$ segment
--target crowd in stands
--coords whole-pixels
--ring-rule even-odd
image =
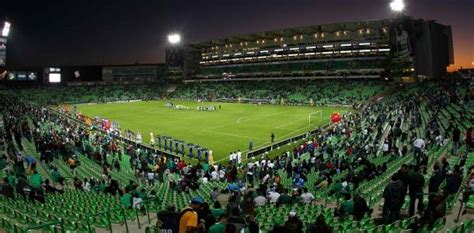
[[[386,84],[377,81],[335,80],[326,81],[322,80],[272,80],[270,81],[240,81],[218,82],[204,82],[183,84],[177,87],[176,91],[172,94],[171,98],[197,100],[195,99],[208,100],[236,100],[240,98],[243,101],[253,101],[257,100],[270,103],[281,103],[282,98],[286,104],[311,104],[312,99],[314,105],[338,104],[341,105],[351,105],[356,102],[365,101],[376,94],[381,92],[386,88]]]
[[[160,207],[157,228],[170,229],[174,232],[258,232],[262,230],[272,232],[339,232],[345,223],[365,222],[372,217],[376,217],[378,204],[382,204],[380,222],[367,223],[367,227],[376,228],[378,224],[390,225],[409,218],[407,229],[433,228],[445,217],[449,203],[462,190],[474,190],[473,155],[469,150],[472,146],[472,137],[467,134],[472,126],[469,115],[463,90],[452,86],[430,83],[410,87],[399,87],[403,90],[365,104],[328,129],[319,129],[291,150],[275,157],[262,156],[240,163],[209,164],[204,161],[189,162],[144,149],[134,144],[127,144],[103,132],[92,130],[70,117],[53,112],[45,106],[37,106],[20,99],[19,95],[3,95],[0,110],[4,120],[6,152],[0,159],[1,173],[4,178],[0,192],[7,198],[24,198],[46,203],[48,198],[71,189],[77,192],[92,192],[103,193],[118,198],[123,208],[144,210],[144,202],[157,197]],[[241,96],[230,89],[244,90],[246,83],[226,86],[194,84],[181,91],[188,90],[194,98],[208,98],[207,88],[216,88],[216,98]],[[314,92],[342,93],[348,86],[341,83],[334,84],[323,82],[324,90],[314,87]],[[287,96],[291,90],[272,93],[273,89],[259,90],[266,83],[261,83],[247,93],[272,94],[275,98]],[[347,91],[356,97],[349,102],[367,99],[364,82]],[[83,174],[86,165],[102,170]],[[304,85],[286,86],[300,94]],[[401,210],[407,202],[409,207],[406,216]],[[366,87],[380,90],[378,83]],[[377,196],[374,191],[381,186],[381,194]]]
[[[119,84],[97,85],[86,85],[64,86],[47,86],[13,89],[9,89],[10,92],[20,96],[22,100],[45,104],[49,105],[69,103],[69,104],[82,103],[99,103],[119,101],[139,100],[144,100],[157,99],[161,97],[164,90],[164,85],[159,83],[148,83],[146,84]]]

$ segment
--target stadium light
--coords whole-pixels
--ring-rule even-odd
[[[6,22],[5,20],[4,25],[2,32],[2,36],[4,37],[7,37],[10,31],[10,28],[11,24],[7,21]]]
[[[168,35],[168,42],[172,44],[177,44],[181,42],[181,36],[179,34],[175,33]]]
[[[392,11],[398,12],[402,12],[403,11],[405,7],[405,2],[404,4],[403,0],[392,0],[391,4],[390,2],[390,7]]]

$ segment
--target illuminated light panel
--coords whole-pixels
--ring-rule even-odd
[[[404,2],[402,1],[404,0],[394,0],[390,3],[389,7],[390,5],[391,10],[395,11],[396,12],[402,12],[404,10],[405,6]]]
[[[378,49],[379,52],[386,52],[390,51],[390,48],[381,48],[383,49]]]
[[[307,46],[306,49],[315,49],[317,47],[315,46]]]
[[[366,46],[370,45],[370,42],[362,42],[364,43],[359,43],[360,46]]]
[[[324,45],[321,47],[326,48],[332,48],[335,46],[333,45]]]
[[[353,45],[351,44],[342,44],[339,46],[344,47],[349,47]]]

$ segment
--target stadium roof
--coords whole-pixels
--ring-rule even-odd
[[[260,39],[273,39],[277,37],[286,37],[296,35],[311,35],[315,33],[319,33],[323,32],[332,33],[345,30],[351,31],[355,31],[361,29],[376,29],[387,25],[391,23],[394,19],[385,19],[381,20],[373,20],[361,21],[347,22],[324,24],[310,26],[306,26],[268,31],[238,35],[224,38],[211,40],[189,44],[189,46],[199,49],[217,45],[224,45],[230,43],[238,43],[248,41],[254,41]]]

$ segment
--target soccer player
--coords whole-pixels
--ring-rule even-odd
[[[201,151],[202,153],[201,148],[197,148],[197,157],[200,162],[201,158]]]
[[[161,136],[157,136],[158,143],[158,147],[161,148],[162,147],[161,142],[162,144],[161,140]]]
[[[153,132],[150,132],[150,145],[153,147],[155,145],[155,141],[154,137]]]
[[[139,130],[136,138],[136,142],[139,144],[143,143],[142,142],[142,136],[140,131]]]
[[[273,145],[275,137],[275,136],[273,132],[271,134],[271,142]]]
[[[242,162],[242,152],[239,150],[238,149],[237,156],[237,160],[238,164],[241,164]]]
[[[252,151],[253,147],[253,143],[251,139],[249,139],[249,152]]]

